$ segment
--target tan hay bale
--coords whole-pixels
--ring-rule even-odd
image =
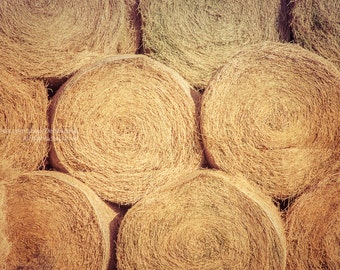
[[[164,1],[141,0],[139,7],[142,18],[143,45],[146,53],[153,58],[164,63],[177,71],[193,85],[201,88],[205,87],[213,72],[228,59],[230,54],[243,45],[256,43],[264,40],[277,41],[287,41],[290,35],[286,15],[286,5],[281,4],[282,0],[250,1],[184,1],[180,0]]]
[[[114,231],[119,218],[118,212],[107,205],[90,189],[82,183],[68,175],[52,171],[41,171],[25,174],[16,179],[9,182],[6,186],[7,197],[5,207],[7,214],[7,236],[12,246],[6,261],[6,269],[108,269],[114,238],[109,231]]]
[[[208,269],[214,270],[223,269],[285,269],[286,255],[285,239],[282,221],[278,210],[269,198],[265,196],[241,177],[231,177],[222,172],[210,170],[199,170],[173,179],[172,182],[142,199],[129,209],[123,219],[119,230],[117,242],[117,269],[160,269],[164,270],[173,269],[199,270]]]
[[[246,177],[260,185],[266,193],[274,197],[284,199],[299,194],[307,187],[314,184],[329,171],[340,168],[339,160],[340,152],[340,73],[332,64],[315,54],[296,45],[266,42],[262,44],[253,45],[237,53],[230,59],[229,63],[220,69],[211,80],[202,98],[201,119],[201,130],[208,161],[212,166],[226,171],[232,174],[243,173]]]
[[[139,45],[139,34],[132,16],[136,12],[135,1],[131,0],[118,0],[112,1],[106,0],[68,1],[64,0],[40,1],[2,0],[0,4],[0,57],[2,65],[17,70],[25,76],[32,77],[63,77],[71,74],[87,63],[92,62],[100,56],[122,53],[134,53]]]
[[[315,188],[301,195],[288,210],[286,223],[287,237],[287,249],[288,253],[287,262],[288,269],[309,269],[318,270],[324,269],[335,270],[340,269],[340,247],[339,243],[340,235],[340,196],[340,173],[330,181],[324,182]]]
[[[8,168],[13,167],[20,171],[28,171],[36,169],[44,164],[44,160],[47,156],[48,148],[48,124],[47,117],[48,99],[46,89],[42,81],[29,80],[25,80],[3,69],[0,69],[0,163],[0,172],[8,171],[1,168],[4,166]]]
[[[163,65],[142,55],[125,55],[105,59],[78,72],[59,89],[53,100],[51,111],[52,145],[51,160],[52,165],[59,170],[68,172],[83,181],[98,193],[103,199],[122,204],[134,203],[153,187],[166,182],[168,177],[187,169],[198,168],[202,162],[203,151],[199,140],[194,101],[190,94],[189,84],[175,72]],[[63,130],[70,134],[59,132]]]
[[[312,51],[324,57],[334,63],[340,69],[340,4],[338,0],[295,0],[290,2],[292,6],[291,11],[291,24],[294,40],[303,47]]]

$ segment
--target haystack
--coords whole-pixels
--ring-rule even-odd
[[[274,197],[284,199],[299,194],[307,187],[315,184],[328,173],[335,170],[339,170],[340,142],[339,137],[340,115],[340,73],[335,66],[321,57],[296,45],[267,42],[250,46],[238,52],[230,59],[229,63],[221,68],[211,80],[202,98],[201,119],[201,129],[208,161],[212,166],[226,171],[232,174],[243,173],[247,178],[261,186],[266,193]]]
[[[251,269],[285,269],[286,259],[285,239],[282,221],[278,212],[271,200],[260,192],[242,177],[231,177],[222,172],[205,170],[200,170],[175,178],[156,192],[151,193],[129,209],[120,226],[117,243],[117,263],[118,269],[161,269],[165,270],[176,269],[196,270]]]
[[[300,196],[289,209],[286,222],[287,236],[287,252],[288,250],[287,265],[289,270],[302,269],[310,269],[317,270],[326,269],[333,270],[340,269],[340,259],[339,255],[340,251],[339,238],[340,226],[339,228],[340,214],[340,173],[329,181],[324,182],[313,189]]]
[[[0,72],[0,171],[4,171],[1,168],[5,163],[8,168],[13,167],[20,171],[30,171],[44,165],[44,160],[47,156],[48,148],[48,133],[47,110],[48,104],[47,91],[42,81],[34,80],[25,80],[18,76],[1,68]]]
[[[5,0],[0,2],[0,64],[18,71],[26,77],[62,78],[71,74],[86,64],[103,55],[109,55],[121,53],[134,53],[138,48],[140,41],[136,18],[136,2],[131,0],[119,0],[111,1],[107,0],[67,1],[63,0],[45,1],[13,1]]]
[[[0,213],[6,213],[7,230],[6,235],[11,246],[9,255],[6,260],[6,269],[108,269],[111,262],[111,256],[115,240],[114,235],[111,235],[111,231],[117,231],[116,227],[120,217],[117,211],[111,208],[101,200],[94,192],[79,181],[65,174],[51,171],[41,171],[22,175],[14,180],[8,181],[6,185],[6,198]]]
[[[338,0],[295,0],[291,2],[291,24],[294,40],[303,47],[316,53],[331,61],[340,69],[340,4]]]
[[[201,88],[205,87],[212,74],[217,68],[228,60],[230,54],[244,45],[251,44],[266,40],[273,41],[288,41],[290,36],[288,28],[286,5],[281,0],[249,1],[185,1],[179,0],[163,1],[141,0],[139,7],[142,18],[143,45],[145,53],[155,59],[164,63],[177,71],[194,86]]]
[[[203,153],[198,134],[195,101],[191,94],[189,84],[174,71],[159,63],[142,55],[125,55],[105,59],[81,70],[65,83],[59,90],[53,100],[50,118],[52,133],[52,142],[51,163],[57,169],[69,173],[83,181],[100,195],[103,199],[120,204],[127,204],[134,203],[155,186],[161,185],[170,177],[185,170],[199,167],[203,158]]]

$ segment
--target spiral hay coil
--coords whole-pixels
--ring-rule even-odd
[[[113,240],[110,234],[117,221],[118,213],[102,201],[94,192],[79,181],[65,174],[51,171],[41,171],[22,175],[18,178],[7,182],[6,187],[6,199],[4,204],[7,226],[7,237],[11,245],[11,249],[6,261],[6,269],[107,269],[110,263]]]
[[[44,160],[47,156],[48,148],[48,131],[47,112],[48,104],[47,91],[42,81],[25,80],[18,76],[3,69],[0,69],[0,164],[1,168],[5,162],[8,168],[14,168],[20,171],[28,171],[36,169],[44,164]]]
[[[189,86],[185,80],[172,70],[153,60],[141,55],[126,55],[105,59],[78,72],[61,87],[54,98],[51,108],[51,130],[67,131],[67,133],[56,132],[52,134],[52,145],[51,162],[55,168],[67,172],[83,181],[100,195],[103,199],[120,204],[130,204],[136,202],[154,187],[166,182],[168,178],[185,170],[199,167],[203,158],[203,152],[198,135],[195,102],[191,95]]]
[[[243,173],[246,177],[260,185],[266,193],[274,197],[283,199],[297,195],[309,186],[313,185],[331,169],[336,170],[340,168],[339,160],[340,152],[340,74],[334,65],[315,54],[296,45],[267,42],[250,46],[238,52],[230,59],[229,63],[221,68],[211,80],[202,98],[201,119],[201,126],[203,141],[209,162],[212,166],[226,171],[232,174]]]
[[[117,263],[118,269],[161,269],[165,270],[174,269],[198,270],[237,269],[285,269],[286,257],[285,239],[282,221],[278,211],[269,198],[265,196],[241,177],[230,177],[222,172],[203,170],[198,170],[173,179],[172,181],[155,192],[149,194],[130,208],[124,217],[119,230],[117,244]]]
[[[313,269],[317,270],[326,269],[333,270],[340,269],[340,248],[339,243],[340,225],[340,173],[330,181],[320,184],[315,188],[301,195],[288,210],[286,223],[287,237],[287,269],[291,270],[296,269]]]
[[[340,69],[340,2],[337,0],[295,0],[291,2],[291,17],[292,15],[291,26],[294,40],[303,47],[320,55],[332,62]]]
[[[230,54],[245,44],[251,44],[266,40],[273,41],[287,41],[290,35],[286,15],[286,7],[280,0],[254,1],[183,1],[179,0],[163,1],[141,0],[139,7],[142,18],[143,45],[146,54],[159,61],[173,68],[194,86],[201,88],[205,87],[213,72],[221,65],[226,62]]]
[[[73,73],[84,65],[94,61],[101,56],[122,53],[134,53],[139,45],[139,35],[134,18],[136,12],[135,2],[130,0],[120,0],[110,1],[106,0],[70,1],[63,0],[45,1],[16,1],[2,0],[0,4],[0,63],[4,66],[18,71],[26,77],[62,78]]]

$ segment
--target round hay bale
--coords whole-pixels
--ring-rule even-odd
[[[7,212],[7,237],[12,246],[6,261],[6,269],[108,269],[115,240],[115,236],[110,233],[116,231],[120,217],[118,212],[110,207],[104,202],[90,189],[81,182],[68,175],[52,171],[41,171],[22,175],[18,178],[7,183],[6,188],[5,212]]]
[[[340,2],[337,0],[320,0],[316,1],[304,0],[295,0],[291,2],[291,26],[294,40],[301,46],[318,54],[331,61],[340,69]]]
[[[251,1],[185,1],[179,0],[163,1],[141,0],[139,7],[142,18],[143,45],[145,53],[151,57],[171,67],[181,74],[188,82],[197,87],[204,88],[213,73],[217,68],[228,60],[230,54],[245,44],[251,44],[266,40],[273,41],[288,41],[290,36],[285,3],[283,5],[281,0]]]
[[[315,188],[301,195],[293,204],[289,209],[287,213],[286,225],[287,235],[287,269],[311,269],[319,270],[324,269],[335,270],[340,269],[340,247],[339,243],[340,235],[340,229],[339,225],[340,219],[340,173],[331,180],[319,185]]]
[[[48,148],[48,127],[47,114],[48,102],[47,91],[42,81],[34,80],[25,80],[14,74],[10,73],[3,69],[0,69],[0,153],[1,167],[6,163],[7,168],[13,167],[20,171],[28,171],[36,169],[44,164],[44,160],[47,156]],[[0,168],[0,171],[6,172]]]
[[[162,269],[166,270],[173,269],[199,270],[236,269],[285,269],[286,259],[285,239],[282,221],[278,210],[271,201],[269,197],[265,196],[241,177],[230,177],[222,172],[210,170],[198,170],[173,179],[168,185],[145,197],[130,208],[124,217],[120,226],[117,241],[117,269]]]
[[[50,159],[53,166],[59,170],[67,172],[83,181],[100,195],[103,199],[120,204],[127,204],[134,203],[153,187],[166,182],[168,177],[187,169],[191,170],[200,166],[203,158],[203,151],[199,140],[195,106],[188,83],[174,71],[157,62],[142,55],[125,55],[117,57],[110,57],[79,71],[60,88],[54,97],[51,109],[52,149]]]
[[[208,161],[211,166],[224,170],[231,174],[243,173],[248,179],[260,185],[266,193],[275,198],[284,199],[297,195],[309,186],[313,185],[329,171],[340,168],[339,158],[340,154],[340,74],[334,65],[315,54],[296,45],[266,42],[261,44],[252,45],[235,54],[225,66],[221,67],[211,80],[202,98],[201,119],[201,130]]]
[[[135,1],[129,0],[117,0],[113,1],[105,0],[69,1],[65,0],[43,1],[25,1],[17,0],[13,1],[3,0],[0,4],[0,54],[1,64],[21,73],[26,77],[62,78],[71,74],[87,63],[92,62],[100,56],[124,53],[134,53],[138,48],[140,40],[133,14],[136,13]]]

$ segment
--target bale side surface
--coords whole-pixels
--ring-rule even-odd
[[[324,269],[335,270],[340,268],[340,247],[339,243],[340,235],[340,201],[339,197],[340,191],[340,174],[330,180],[323,183],[303,194],[296,200],[287,213],[286,227],[287,233],[287,270],[300,269],[312,269],[319,270]]]
[[[231,53],[243,45],[257,43],[265,40],[274,41],[287,41],[290,36],[286,16],[286,6],[282,0],[250,1],[214,1],[210,0],[188,1],[177,0],[163,1],[141,0],[139,6],[142,19],[143,44],[145,53],[155,59],[162,62],[176,70],[194,86],[204,88],[214,71],[221,65],[227,61]]]
[[[3,0],[0,4],[0,64],[18,71],[26,77],[35,77],[60,78],[70,75],[87,63],[95,61],[99,56],[125,53],[134,53],[138,48],[140,39],[135,20],[136,7],[135,1],[129,0],[105,0],[69,1],[65,0],[39,1]]]
[[[113,240],[110,234],[117,221],[118,213],[107,205],[90,189],[79,181],[65,174],[51,171],[41,171],[22,175],[6,185],[7,197],[5,201],[5,208],[7,212],[8,239],[12,246],[6,262],[7,269],[16,269],[20,268],[29,269],[108,269],[111,255]]]
[[[52,143],[51,162],[56,169],[67,172],[83,181],[97,192],[103,199],[122,204],[129,204],[135,202],[155,187],[167,181],[173,174],[180,173],[184,170],[196,168],[202,163],[203,155],[198,132],[195,102],[191,95],[188,83],[175,72],[161,64],[145,56],[139,55],[126,55],[105,59],[80,71],[62,86],[54,98],[51,108],[51,129],[56,131],[52,136]]]
[[[9,72],[4,69],[0,69],[0,156],[1,164],[6,163],[6,166],[15,168],[20,171],[27,171],[34,170],[43,165],[48,151],[48,130],[47,112],[48,104],[47,91],[42,81],[36,80],[28,80],[23,79],[19,76]],[[0,167],[0,172],[3,170]]]
[[[124,217],[119,230],[117,245],[117,265],[119,270],[138,269],[161,269],[165,270],[176,269],[198,270],[247,269],[285,269],[286,257],[285,239],[282,221],[278,210],[269,198],[265,196],[241,177],[230,177],[224,173],[216,171],[200,170],[171,179],[173,180],[155,192],[149,194],[130,208]]]
[[[201,130],[208,161],[211,166],[224,170],[232,174],[242,173],[248,178],[262,187],[264,192],[274,197],[283,199],[297,195],[309,186],[313,185],[326,174],[340,168],[340,74],[334,65],[317,55],[296,45],[266,42],[244,48],[234,55],[227,65],[223,66],[212,78],[202,98],[201,119]]]

